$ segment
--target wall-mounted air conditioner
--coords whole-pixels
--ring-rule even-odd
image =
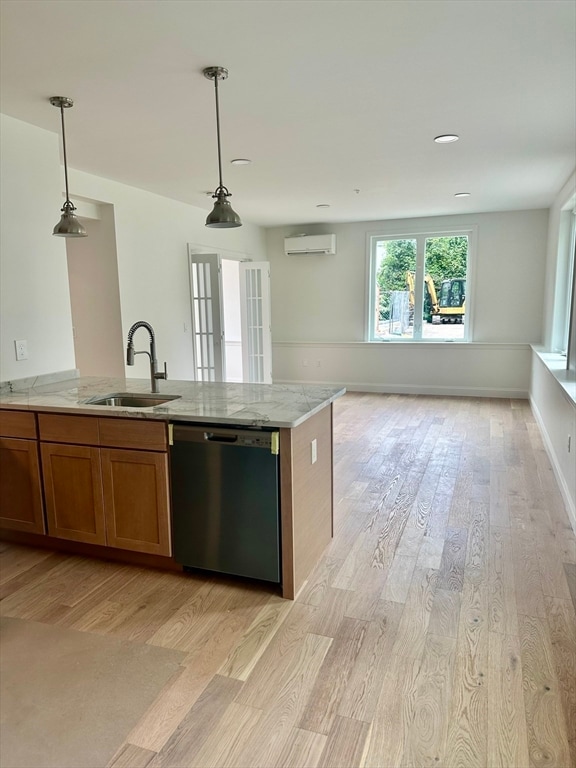
[[[336,251],[336,234],[324,234],[322,235],[305,235],[294,237],[288,237],[284,239],[285,255],[315,254],[322,254],[335,255]]]

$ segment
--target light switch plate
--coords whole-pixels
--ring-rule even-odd
[[[27,340],[15,340],[16,361],[19,361],[28,359],[28,355]]]
[[[313,439],[311,442],[311,464],[312,464],[316,463],[317,459],[317,439]]]

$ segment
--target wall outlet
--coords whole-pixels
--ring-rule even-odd
[[[313,439],[311,442],[311,464],[312,464],[316,463],[317,459],[317,439]]]
[[[28,355],[27,340],[15,340],[16,361],[19,361],[28,359]]]

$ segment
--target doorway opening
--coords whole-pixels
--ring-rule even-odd
[[[254,262],[246,259],[243,254],[224,256],[219,253],[200,253],[189,245],[189,257],[193,350],[195,381],[213,381],[267,383],[272,383],[271,360],[270,291],[270,266],[268,262]]]
[[[76,367],[82,376],[100,376],[124,378],[125,372],[115,226],[113,205],[74,199],[78,214],[89,236],[85,238],[66,238],[66,247]]]

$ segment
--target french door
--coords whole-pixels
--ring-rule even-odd
[[[270,266],[268,262],[241,262],[240,267],[240,287],[242,330],[242,344],[244,380],[257,383],[272,383],[271,325],[270,308]]]
[[[240,302],[243,370],[243,381],[254,383],[272,383],[272,373],[270,289],[270,266],[268,262],[258,262],[244,261],[239,264],[239,297],[227,297],[223,295],[221,254],[215,253],[195,253],[189,247],[190,286],[191,294],[193,347],[195,379],[199,381],[226,381],[225,347],[224,300],[235,300]]]
[[[225,360],[223,352],[224,330],[222,307],[221,262],[220,255],[216,253],[206,254],[189,253],[190,281],[191,294],[193,349],[195,376],[195,381],[225,381]]]

